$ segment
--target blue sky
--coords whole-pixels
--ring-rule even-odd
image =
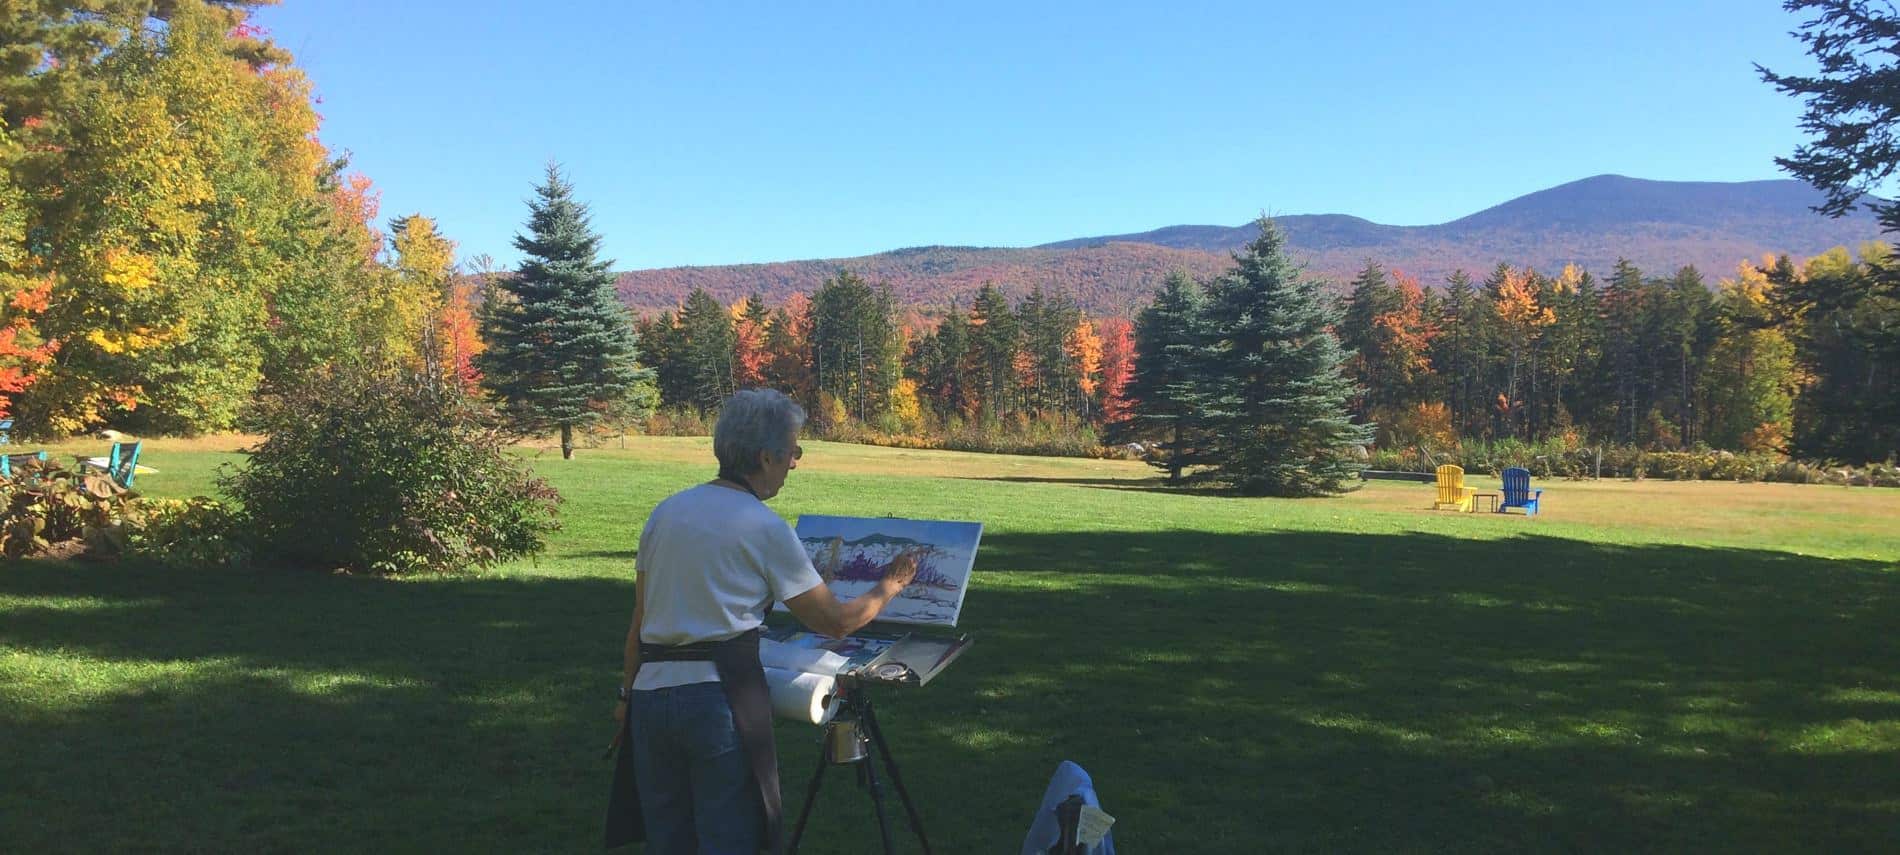
[[[1401,226],[1445,222],[1531,191],[1605,172],[1652,179],[1737,181],[1783,177],[1771,160],[1799,143],[1799,104],[1757,80],[1751,61],[1779,70],[1811,68],[1789,32],[1798,22],[1774,0],[1611,0],[1582,4],[1478,2],[1135,4],[1098,3],[664,3],[591,0],[290,0],[257,16],[313,79],[326,120],[321,137],[382,189],[382,218],[419,211],[438,219],[466,257],[485,252],[510,265],[526,199],[549,158],[565,165],[619,269],[854,256],[921,244],[1016,246],[1187,223],[1237,225],[1259,214],[1347,213]]]

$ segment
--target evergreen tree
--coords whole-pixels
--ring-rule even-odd
[[[1019,380],[1028,409],[1040,416],[1059,412],[1072,413],[1081,411],[1080,377],[1070,353],[1070,343],[1081,316],[1080,307],[1064,294],[1047,294],[1038,285],[1019,304],[1015,313],[1021,329],[1025,374]]]
[[[1546,349],[1543,363],[1550,385],[1549,399],[1551,414],[1545,424],[1560,429],[1570,427],[1577,413],[1586,412],[1588,398],[1584,391],[1588,384],[1576,382],[1578,370],[1594,364],[1596,358],[1598,313],[1595,282],[1589,273],[1573,265],[1567,265],[1553,282],[1549,303],[1554,321],[1546,332]]]
[[[677,403],[692,406],[704,417],[733,392],[733,364],[735,333],[730,314],[706,290],[694,288],[677,317],[677,335],[672,355],[679,368]]]
[[[1699,401],[1700,377],[1713,342],[1715,327],[1712,315],[1713,299],[1699,271],[1694,266],[1685,266],[1666,283],[1663,295],[1666,359],[1658,367],[1668,375],[1662,386],[1668,389],[1673,411],[1676,415],[1679,444],[1686,447],[1703,440],[1701,423],[1706,409]]]
[[[1351,284],[1338,332],[1342,344],[1354,354],[1348,361],[1348,369],[1360,391],[1350,403],[1355,414],[1368,421],[1380,402],[1375,399],[1390,388],[1390,380],[1384,370],[1386,361],[1378,319],[1397,310],[1398,296],[1380,265],[1369,260]]]
[[[1201,462],[1200,450],[1205,439],[1196,392],[1195,356],[1204,337],[1203,290],[1179,269],[1170,273],[1148,307],[1137,316],[1134,332],[1136,353],[1132,375],[1123,394],[1130,400],[1127,419],[1109,425],[1109,434],[1117,444],[1135,441],[1154,442],[1158,453],[1148,457],[1150,464],[1167,472],[1169,483],[1179,483],[1187,467]]]
[[[517,235],[513,244],[525,255],[514,276],[498,284],[510,298],[484,317],[486,348],[477,360],[485,382],[520,429],[559,428],[563,459],[573,458],[573,428],[591,424],[632,396],[648,373],[637,365],[636,339],[629,314],[617,296],[610,261],[597,259],[600,237],[591,232],[586,207],[573,198],[573,189],[552,163],[529,205],[528,235]]]
[[[1624,442],[1634,441],[1638,432],[1638,421],[1646,407],[1645,384],[1643,376],[1645,311],[1644,283],[1640,270],[1625,259],[1619,259],[1600,301],[1604,342],[1601,354],[1601,374],[1614,402],[1603,413],[1609,420],[1605,426],[1612,437]]]
[[[1461,435],[1479,435],[1485,433],[1491,408],[1486,400],[1488,366],[1491,358],[1490,311],[1486,301],[1481,299],[1468,275],[1462,270],[1456,270],[1448,278],[1444,297],[1440,302],[1439,326],[1441,330],[1430,352],[1432,364],[1440,366],[1454,423]]]
[[[812,299],[810,344],[817,388],[842,404],[845,411],[866,424],[888,412],[898,378],[903,345],[895,319],[895,299],[888,287],[872,287],[856,274],[843,270],[823,283]]]
[[[1775,301],[1784,318],[1792,318],[1797,357],[1809,379],[1795,405],[1792,450],[1797,457],[1863,462],[1900,458],[1900,298],[1883,296],[1881,283],[1890,273],[1889,249],[1882,243],[1864,245],[1859,264],[1841,247],[1810,260],[1799,277],[1784,259],[1770,275]]]
[[[683,358],[682,336],[674,312],[664,311],[651,318],[643,318],[635,322],[635,334],[641,351],[641,362],[652,371],[661,405],[671,407],[684,406],[691,396],[690,376]]]
[[[1356,392],[1342,370],[1347,355],[1331,331],[1339,322],[1338,312],[1322,293],[1320,284],[1287,256],[1284,237],[1271,220],[1262,217],[1259,236],[1235,257],[1236,266],[1213,284],[1207,309],[1209,336],[1202,351],[1203,369],[1198,384],[1209,432],[1207,456],[1212,476],[1249,495],[1309,496],[1341,492],[1345,481],[1361,468],[1347,453],[1347,447],[1371,442],[1371,426],[1353,424],[1345,404]]]
[[[756,325],[759,329],[763,330],[769,325],[771,314],[763,296],[757,292],[752,292],[744,303],[740,313],[742,318]]]
[[[973,391],[970,380],[963,369],[970,345],[970,328],[968,319],[953,301],[945,317],[935,330],[919,339],[915,346],[909,375],[914,378],[936,414],[943,419],[966,413],[974,406]]]
[[[970,319],[970,348],[971,372],[977,387],[980,412],[985,419],[992,419],[1015,408],[1016,397],[1013,393],[1015,356],[1020,347],[1021,333],[1018,321],[1005,296],[993,283],[985,282],[975,298]]]

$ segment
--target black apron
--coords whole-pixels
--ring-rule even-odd
[[[713,661],[732,713],[735,727],[760,797],[763,819],[762,839],[765,851],[781,855],[782,805],[768,689],[759,657],[760,632],[757,628],[725,641],[671,647],[641,643],[640,661]],[[617,756],[605,828],[605,847],[610,848],[646,840],[633,764],[632,715],[630,708]]]

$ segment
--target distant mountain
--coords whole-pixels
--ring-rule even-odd
[[[1605,174],[1529,194],[1445,224],[1412,227],[1384,225],[1341,214],[1278,216],[1294,254],[1317,274],[1343,283],[1370,259],[1435,285],[1459,267],[1481,280],[1499,261],[1554,272],[1571,262],[1603,277],[1621,256],[1651,274],[1664,275],[1684,265],[1696,265],[1710,282],[1732,275],[1738,264],[1770,252],[1805,257],[1879,237],[1878,223],[1864,213],[1833,220],[1812,212],[1822,195],[1800,181],[1780,180],[1731,183],[1652,181]],[[1254,235],[1252,224],[1236,226],[1176,225],[1142,233],[1073,239],[1026,248],[916,247],[855,258],[633,271],[619,275],[620,294],[640,310],[671,308],[698,286],[729,303],[757,291],[775,305],[795,291],[809,292],[841,268],[890,284],[903,305],[937,308],[957,299],[965,307],[980,284],[991,280],[1015,296],[1036,285],[1069,293],[1096,314],[1128,315],[1143,305],[1168,271],[1177,268],[1203,278],[1226,268],[1231,253]]]

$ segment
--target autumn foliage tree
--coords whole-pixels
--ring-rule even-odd
[[[42,312],[30,296],[8,321],[31,355],[58,348],[13,404],[26,429],[61,434],[107,423],[148,430],[197,431],[229,427],[263,381],[289,382],[358,348],[350,310],[353,296],[374,292],[373,245],[360,226],[335,217],[339,166],[315,139],[318,123],[307,80],[248,18],[253,2],[54,0],[0,14],[0,171],[18,203],[5,206],[31,239],[0,228],[0,265],[49,292]],[[20,325],[23,314],[36,313],[33,335]]]

